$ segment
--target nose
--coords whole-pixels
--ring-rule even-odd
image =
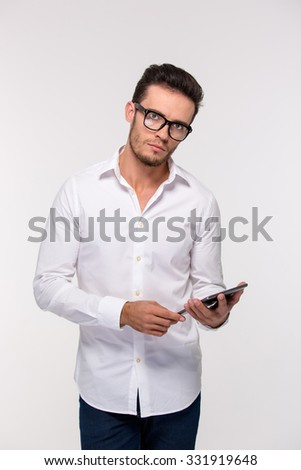
[[[156,136],[157,136],[163,141],[167,141],[169,138],[170,137],[168,132],[169,130],[168,125],[167,123],[164,127],[157,131],[155,131]]]

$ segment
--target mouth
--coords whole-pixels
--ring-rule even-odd
[[[158,151],[165,151],[165,148],[164,148],[157,144],[152,143],[148,143],[148,144],[153,150]]]

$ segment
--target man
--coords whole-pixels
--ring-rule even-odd
[[[83,449],[194,449],[200,411],[201,355],[199,344],[199,328],[214,329],[226,322],[232,308],[242,293],[235,293],[229,303],[220,293],[218,308],[210,311],[199,299],[223,289],[219,236],[219,210],[213,195],[193,176],[175,164],[171,157],[176,148],[192,131],[191,125],[203,98],[202,88],[189,73],[170,64],[149,66],[137,84],[132,100],[126,104],[125,115],[130,127],[128,142],[109,160],[103,161],[67,180],[56,197],[47,226],[47,237],[41,245],[34,285],[35,296],[39,306],[79,324],[80,336],[75,378],[79,388],[81,445]],[[70,283],[76,272],[79,287]],[[187,311],[184,315],[177,313],[184,307]]]

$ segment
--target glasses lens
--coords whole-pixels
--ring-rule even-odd
[[[179,123],[172,123],[170,126],[170,136],[174,139],[180,141],[184,140],[186,138],[189,131],[187,127]]]
[[[145,126],[152,130],[159,130],[164,124],[165,123],[165,119],[154,111],[148,111],[145,116],[145,118],[144,122]]]
[[[169,129],[169,133],[170,137],[177,141],[181,141],[185,139],[189,133],[189,128],[184,125],[180,123],[174,122],[169,124],[164,117],[152,110],[145,111],[144,124],[148,129],[156,131],[161,129],[163,127],[168,123]]]

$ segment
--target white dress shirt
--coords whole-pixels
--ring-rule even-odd
[[[199,325],[188,313],[185,321],[172,326],[162,338],[138,332],[127,326],[120,328],[120,314],[125,301],[153,300],[173,311],[179,311],[190,297],[201,298],[224,289],[220,256],[220,242],[213,239],[219,235],[219,209],[212,193],[188,172],[169,160],[169,177],[160,186],[142,211],[134,190],[119,173],[119,151],[112,158],[94,165],[67,180],[56,197],[46,227],[48,237],[41,243],[34,285],[34,292],[37,303],[44,310],[48,310],[80,325],[80,334],[75,376],[82,399],[95,408],[118,413],[136,414],[137,390],[139,394],[142,417],[169,413],[181,410],[190,405],[201,390],[201,353],[199,341]],[[191,221],[192,214],[202,220]],[[77,274],[77,285],[71,281]],[[102,219],[115,216],[115,221]]]

